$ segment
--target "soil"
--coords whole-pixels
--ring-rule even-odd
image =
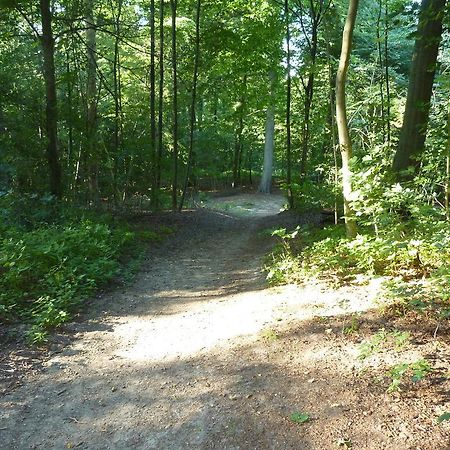
[[[322,285],[268,287],[262,269],[264,258],[275,243],[264,229],[276,226],[292,227],[300,223],[322,224],[324,217],[320,214],[279,213],[285,200],[280,196],[242,194],[211,199],[203,208],[172,214],[136,218],[150,230],[157,222],[176,226],[177,232],[163,243],[150,248],[141,270],[133,283],[104,292],[91,302],[87,313],[55,334],[48,348],[40,350],[26,348],[14,339],[12,328],[3,333],[4,345],[0,355],[0,448],[5,449],[274,449],[296,449],[439,450],[450,449],[450,422],[437,423],[437,417],[450,409],[450,399],[448,327],[399,319],[389,323],[381,317],[377,308],[381,279],[374,279],[335,289]],[[422,380],[413,384],[406,376],[400,393],[388,393],[390,367],[401,362],[412,362],[424,357],[434,370]],[[409,332],[410,339],[402,349],[386,347],[362,361],[360,344],[382,329]],[[295,423],[295,413],[307,414],[306,423]]]

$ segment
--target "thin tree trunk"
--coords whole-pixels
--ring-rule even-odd
[[[155,63],[155,0],[150,0],[150,71],[149,75],[150,81],[150,159],[152,163],[152,171],[151,178],[152,182],[151,197],[152,204],[155,208],[157,201],[156,193],[157,189],[157,174],[155,169],[157,164],[156,143],[156,86]]]
[[[70,62],[69,57],[69,51],[66,54],[66,66],[67,88],[67,99],[68,117],[67,121],[68,131],[68,146],[67,165],[68,173],[71,180],[72,178],[72,163],[74,147],[73,130],[73,90],[71,72]],[[68,185],[68,189],[72,192],[74,188],[74,185],[72,181],[69,181]]]
[[[288,200],[288,205],[291,210],[294,206],[294,200],[292,190],[292,179],[291,175],[292,165],[291,138],[291,87],[292,83],[291,76],[291,65],[290,42],[291,37],[290,32],[290,20],[288,0],[285,0],[284,5],[285,22],[286,32],[287,60],[287,83],[286,106],[286,173],[286,177]]]
[[[172,130],[173,134],[173,165],[172,198],[172,208],[175,212],[177,209],[177,199],[178,177],[178,97],[177,92],[178,88],[177,71],[177,51],[176,30],[177,0],[170,0],[171,5],[172,23],[172,60],[173,82],[173,126]]]
[[[57,127],[58,123],[57,110],[57,102],[56,83],[54,53],[54,39],[52,29],[52,16],[50,4],[50,0],[40,0],[40,7],[42,30],[41,42],[43,57],[43,71],[46,93],[46,118],[47,158],[49,169],[50,192],[59,200],[62,196],[62,173],[59,159],[58,142],[58,134]]]
[[[113,72],[113,80],[114,86],[113,90],[114,96],[114,181],[113,179],[114,184],[113,188],[115,201],[117,201],[119,190],[119,185],[118,181],[119,173],[119,157],[121,156],[122,138],[122,116],[121,93],[120,43],[122,6],[123,0],[118,0],[117,7],[117,14],[115,18],[115,36],[114,49]],[[126,199],[127,183],[126,180],[123,187],[122,202]]]
[[[86,122],[86,149],[88,165],[87,169],[88,175],[89,191],[91,200],[97,201],[99,197],[98,186],[98,170],[96,150],[97,124],[97,101],[96,97],[97,93],[96,76],[97,59],[96,54],[96,30],[94,20],[94,0],[86,0],[85,5],[86,43],[87,68],[86,79],[86,103],[87,107]]]
[[[196,11],[195,53],[194,60],[194,67],[192,88],[192,92],[190,116],[190,124],[189,145],[188,158],[184,186],[179,206],[180,213],[182,210],[189,181],[193,157],[194,138],[196,117],[197,86],[198,80],[198,75],[200,56],[200,27],[201,5],[201,0],[197,0]]]
[[[344,209],[346,232],[348,238],[354,238],[357,234],[357,228],[354,211],[351,206],[352,182],[352,176],[349,164],[352,156],[352,148],[348,125],[346,106],[346,100],[345,87],[351,51],[353,36],[353,32],[355,24],[359,0],[350,0],[347,16],[343,33],[341,54],[336,79],[336,119],[338,130],[339,142],[342,159],[342,176],[344,203]]]
[[[236,130],[235,139],[234,155],[233,164],[233,186],[234,188],[240,185],[241,179],[240,172],[241,174],[241,167],[243,147],[242,138],[244,123],[243,121],[244,117],[245,106],[246,100],[246,91],[247,75],[245,75],[243,79],[243,90],[240,99],[239,113],[238,120],[238,125]]]
[[[271,193],[272,175],[273,168],[274,146],[275,114],[274,101],[274,93],[276,76],[274,70],[269,73],[270,85],[269,103],[267,107],[266,115],[265,136],[264,158],[263,167],[263,172],[258,191],[264,193]]]
[[[442,30],[442,24],[446,0],[423,0],[419,16],[419,21],[410,76],[404,119],[396,152],[393,163],[393,168],[399,180],[407,180],[412,178],[419,165],[419,160],[424,148],[429,117],[430,105],[435,69]],[[414,170],[405,175],[401,173],[412,166]]]
[[[447,220],[450,221],[450,101],[448,107],[447,130],[447,143],[446,166],[446,172],[445,193],[445,207]]]
[[[316,19],[314,19],[313,24],[310,53],[311,61],[311,66],[309,70],[308,79],[305,89],[304,108],[304,118],[302,128],[302,150],[300,168],[300,176],[303,181],[306,177],[309,146],[310,124],[311,109],[314,95],[315,66],[317,51],[317,43],[318,35]]]
[[[379,0],[379,6],[377,20],[376,30],[377,42],[378,58],[381,74],[379,85],[380,90],[381,112],[381,118],[383,135],[383,139],[385,139],[386,129],[385,106],[384,97],[384,85],[383,62],[382,52],[381,33],[381,19],[383,6],[382,3],[383,0]]]
[[[160,0],[159,21],[159,46],[160,44],[159,53],[159,93],[158,100],[159,98],[158,113],[158,147],[155,167],[156,177],[156,189],[155,196],[159,197],[159,191],[161,184],[161,163],[163,152],[163,117],[164,95],[164,0]],[[156,201],[159,202],[158,197]]]
[[[390,110],[390,93],[389,70],[389,65],[388,48],[389,44],[388,39],[389,39],[388,18],[388,0],[385,0],[385,16],[384,39],[384,64],[385,72],[386,94],[386,114],[387,136],[387,143],[390,144],[391,140]]]

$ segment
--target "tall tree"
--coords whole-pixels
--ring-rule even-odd
[[[195,31],[194,69],[193,70],[192,93],[190,111],[190,119],[189,142],[188,158],[184,185],[181,200],[180,198],[179,210],[182,210],[186,193],[188,186],[191,170],[193,163],[194,139],[196,116],[197,90],[199,65],[200,59],[200,28],[201,6],[201,0],[197,0],[196,6]]]
[[[270,89],[268,103],[266,114],[265,139],[263,165],[263,172],[258,191],[264,193],[271,193],[272,175],[273,168],[274,148],[275,115],[274,95],[276,75],[274,70],[269,72]]]
[[[177,6],[178,0],[170,0],[171,8],[172,34],[172,60],[173,94],[173,122],[172,126],[173,142],[173,170],[172,177],[173,175],[172,188],[172,209],[176,212],[178,199],[177,200],[178,180],[178,94],[177,61],[177,27],[176,23],[177,15]]]
[[[399,179],[410,179],[418,167],[420,157],[424,149],[430,109],[430,103],[436,66],[438,51],[442,33],[442,24],[446,0],[423,0],[421,5],[412,64],[410,73],[408,91],[403,123],[398,144],[393,163],[393,168]],[[414,170],[406,175],[400,173],[412,166]]]
[[[156,168],[157,164],[156,143],[156,85],[155,60],[156,58],[155,51],[156,47],[155,30],[155,0],[150,0],[150,71],[149,75],[150,81],[150,156],[152,163],[152,203],[155,207],[157,196],[157,173]]]
[[[158,97],[158,141],[155,166],[153,169],[155,173],[155,191],[152,196],[154,202],[154,206],[159,206],[159,201],[158,199],[161,182],[161,163],[163,152],[163,117],[164,95],[164,0],[160,0],[159,9],[159,55],[158,59],[159,67],[159,77],[158,84],[159,82]]]
[[[94,20],[94,0],[85,0],[86,46],[87,65],[86,76],[86,104],[87,108],[86,121],[86,149],[87,173],[89,188],[90,200],[98,200],[98,168],[96,152],[97,122],[97,96],[96,73],[97,61],[96,38],[96,26]]]
[[[292,88],[291,67],[291,48],[290,15],[289,4],[288,0],[284,0],[284,6],[286,41],[286,61],[287,81],[286,104],[286,163],[287,175],[286,179],[288,196],[288,203],[291,210],[294,206],[294,199],[292,189],[292,162],[291,139],[291,93]]]
[[[46,133],[48,142],[47,145],[47,157],[49,168],[50,188],[50,192],[58,198],[62,197],[62,173],[59,159],[58,144],[58,135],[57,100],[54,49],[54,38],[52,28],[52,16],[50,0],[40,0],[40,7],[42,31],[41,40],[43,59],[43,70],[46,94]]]
[[[357,233],[357,228],[354,211],[351,205],[352,183],[352,176],[350,166],[350,160],[352,156],[352,145],[348,125],[346,102],[346,91],[345,87],[351,52],[353,37],[353,33],[355,25],[359,0],[349,0],[349,5],[343,33],[341,52],[336,78],[336,119],[338,131],[339,143],[342,159],[342,175],[345,223],[347,237],[352,238],[356,237]]]

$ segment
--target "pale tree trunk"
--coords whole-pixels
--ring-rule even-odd
[[[272,175],[273,168],[274,146],[275,116],[274,99],[274,95],[275,81],[276,77],[275,72],[271,71],[269,75],[270,81],[270,87],[269,102],[266,113],[265,138],[263,172],[258,191],[264,193],[271,193]]]
[[[393,167],[398,179],[410,179],[418,168],[420,156],[424,149],[427,128],[429,117],[430,103],[439,45],[442,33],[442,24],[446,0],[422,0],[414,52],[409,80],[408,92],[403,123],[397,148],[393,163]],[[400,173],[412,166],[415,170],[405,175]]]
[[[159,59],[159,79],[158,108],[158,147],[156,155],[156,161],[154,169],[156,173],[156,188],[154,196],[158,197],[161,183],[161,163],[163,152],[163,117],[164,95],[164,0],[160,0],[159,21]],[[159,206],[159,200],[157,197],[156,202],[156,206]]]
[[[359,0],[350,0],[348,11],[343,33],[342,42],[342,47],[336,79],[336,119],[338,130],[339,143],[342,159],[342,176],[346,233],[348,238],[354,238],[357,234],[357,227],[355,219],[355,215],[351,205],[352,183],[352,176],[349,163],[352,156],[352,146],[349,132],[346,108],[345,87],[351,51],[353,35]]]
[[[88,165],[87,170],[89,189],[91,200],[98,200],[98,173],[96,149],[97,127],[97,101],[96,68],[97,64],[96,49],[96,30],[94,20],[94,0],[86,0],[85,5],[86,43],[87,68],[86,73],[87,80],[86,83],[86,101],[87,105],[86,126],[86,147]]]
[[[51,11],[50,0],[40,0],[40,7],[42,31],[41,41],[43,58],[43,70],[46,93],[46,119],[47,157],[49,168],[50,191],[56,198],[61,198],[62,194],[62,175],[58,151],[57,120],[57,102],[56,83],[54,53],[54,39],[52,29],[52,15]]]

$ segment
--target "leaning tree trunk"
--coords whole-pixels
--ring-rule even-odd
[[[40,0],[40,7],[42,30],[41,40],[43,59],[43,71],[46,93],[46,131],[48,143],[47,144],[47,158],[49,167],[50,191],[56,198],[61,198],[62,194],[62,175],[58,152],[57,119],[57,102],[56,83],[54,53],[54,39],[52,29],[52,16],[50,4],[50,0]]]
[[[269,75],[270,81],[270,86],[269,103],[267,107],[266,115],[265,138],[263,172],[258,191],[264,193],[271,193],[272,175],[273,168],[274,146],[275,116],[274,99],[275,72],[271,71]]]
[[[411,179],[418,167],[420,155],[423,153],[429,117],[431,95],[440,40],[442,33],[442,24],[446,0],[423,0],[421,6],[415,46],[410,74],[408,91],[403,123],[397,148],[393,163],[393,168],[399,180],[406,180]],[[412,166],[414,170],[405,175],[401,173]]]
[[[352,45],[353,34],[356,18],[359,0],[350,0],[347,16],[343,33],[342,46],[338,69],[336,77],[336,119],[338,130],[339,143],[342,159],[342,175],[345,223],[347,237],[352,238],[356,237],[357,233],[357,228],[354,211],[351,206],[352,185],[351,180],[352,176],[349,164],[352,156],[352,146],[349,132],[346,108],[345,87]]]

